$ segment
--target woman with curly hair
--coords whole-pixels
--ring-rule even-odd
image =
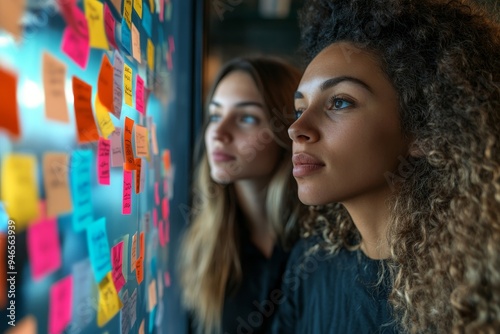
[[[293,95],[300,79],[300,71],[280,59],[260,56],[234,59],[223,66],[216,78],[209,96],[203,146],[204,151],[196,175],[192,213],[193,219],[186,233],[181,250],[180,268],[183,300],[192,313],[191,329],[196,333],[237,333],[241,331],[256,333],[267,333],[277,305],[269,305],[272,290],[279,288],[291,245],[299,238],[298,220],[304,206],[298,201],[297,186],[292,176],[291,141],[286,131],[293,120]]]
[[[303,203],[316,206],[316,217],[307,223],[305,236],[292,251],[282,286],[284,297],[273,326],[274,333],[500,333],[500,30],[498,22],[483,9],[467,1],[411,0],[309,0],[301,12],[302,43],[310,60],[295,95],[296,119],[288,131],[293,143],[293,174],[298,184],[299,198]]]

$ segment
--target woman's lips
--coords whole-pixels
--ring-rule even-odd
[[[226,162],[230,161],[235,160],[235,157],[232,155],[228,154],[224,152],[218,151],[216,151],[212,153],[212,158],[214,162]]]
[[[318,159],[313,156],[306,153],[298,153],[293,155],[292,160],[294,168],[293,169],[293,177],[304,177],[316,172],[326,166],[322,161]]]

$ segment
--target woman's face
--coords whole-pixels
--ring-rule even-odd
[[[219,183],[230,183],[241,180],[251,179],[266,182],[270,177],[278,161],[280,148],[274,140],[264,102],[251,76],[244,71],[233,71],[224,77],[217,86],[209,106],[209,123],[205,133],[205,141],[212,178]]]
[[[305,204],[317,205],[335,202],[343,203],[357,199],[368,198],[367,195],[385,192],[389,189],[388,176],[397,172],[399,162],[398,157],[405,157],[408,150],[408,142],[403,136],[400,124],[398,108],[398,98],[395,90],[381,69],[377,59],[373,54],[361,50],[348,43],[335,43],[326,48],[315,57],[306,69],[295,96],[295,106],[298,118],[290,127],[289,134],[293,142],[293,174],[298,184],[299,199]]]

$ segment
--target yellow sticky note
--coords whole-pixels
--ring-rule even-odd
[[[102,280],[99,284],[99,303],[98,308],[97,323],[99,327],[103,327],[107,323],[116,315],[123,306],[121,301],[118,295],[114,284],[112,278],[110,271]]]
[[[125,99],[125,103],[130,106],[134,105],[133,104],[132,91],[132,87],[133,71],[131,67],[126,64],[124,64],[124,85]]]
[[[155,12],[154,11],[155,5],[155,0],[149,0],[150,8],[151,13]]]
[[[132,52],[134,59],[136,59],[138,63],[141,63],[141,56],[140,37],[140,33],[136,26],[132,23],[132,31],[131,29],[132,35]]]
[[[101,136],[106,139],[108,138],[110,134],[114,132],[115,127],[112,121],[109,113],[106,107],[101,102],[99,97],[97,96],[95,100],[95,107],[96,115],[98,126],[100,130]]]
[[[154,70],[154,62],[155,48],[153,42],[149,39],[148,38],[147,45],[147,57],[149,69],[152,71]]]
[[[88,23],[90,38],[90,46],[94,48],[109,50],[106,34],[105,35],[104,15],[103,4],[97,0],[85,0],[84,5],[85,15]]]
[[[132,21],[132,0],[125,0],[123,12],[123,16],[130,30],[131,27]]]
[[[32,155],[12,154],[4,157],[1,176],[1,197],[4,202],[6,210],[10,217],[16,224],[16,233],[24,230],[29,222],[39,216],[38,191],[36,179],[37,165],[36,157]]]
[[[142,19],[142,15],[143,5],[142,0],[134,0],[134,1],[133,5],[134,9],[140,18]]]

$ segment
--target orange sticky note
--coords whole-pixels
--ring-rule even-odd
[[[170,151],[168,150],[164,150],[163,152],[163,156],[164,168],[166,172],[170,171],[171,165]]]
[[[142,258],[138,258],[135,265],[136,267],[136,277],[137,283],[140,285],[142,283],[144,274],[143,269],[144,271],[143,264],[143,260]]]
[[[37,334],[37,324],[36,319],[33,315],[29,315],[19,320],[16,319],[15,326],[6,331],[5,334]]]
[[[89,85],[75,76],[72,77],[73,86],[74,104],[76,121],[78,133],[78,142],[83,143],[97,141],[99,137],[92,110],[91,97],[92,99],[92,86]]]
[[[124,85],[125,99],[125,103],[130,106],[134,105],[133,104],[132,91],[132,87],[133,71],[131,67],[126,64],[124,64]]]
[[[45,114],[48,120],[49,119],[66,123],[69,123],[69,115],[65,91],[66,65],[53,56],[46,52],[43,53],[43,79],[45,98]]]
[[[144,259],[145,251],[144,236],[144,232],[141,232],[140,235],[139,246],[140,244],[140,253],[139,258]]]
[[[149,139],[147,129],[146,127],[135,125],[135,148],[136,156],[141,157],[145,157],[147,156],[149,152],[148,147]]]
[[[12,135],[17,139],[20,135],[20,129],[17,100],[17,75],[0,67],[0,82],[2,83],[2,87],[0,90],[0,100],[2,103],[2,115],[0,118],[0,128],[6,129]],[[6,1],[10,3],[10,0]]]
[[[54,217],[72,211],[72,202],[70,189],[68,179],[68,173],[69,159],[67,154],[63,153],[52,153],[48,152],[43,157],[43,169],[45,192],[46,196],[47,212],[47,217]]]
[[[133,151],[132,142],[132,133],[134,125],[134,121],[126,116],[125,121],[124,140],[125,162],[125,163],[133,165],[135,164],[135,159]]]
[[[137,60],[138,63],[141,63],[141,56],[140,37],[140,33],[136,26],[132,23],[132,27],[131,31],[132,35],[132,52],[133,58]]]
[[[142,18],[142,14],[143,6],[142,0],[134,0],[134,1],[133,5],[134,9],[140,18]]]
[[[104,18],[104,8],[102,3],[97,0],[84,0],[84,5],[85,15],[87,19],[89,29],[90,37],[90,46],[94,48],[108,50],[109,46],[106,35],[105,31]]]
[[[106,54],[103,54],[98,80],[98,96],[103,106],[105,106],[111,113],[114,109],[114,103],[113,99],[114,89],[114,83],[113,74],[114,68]]]
[[[155,70],[154,69],[154,62],[155,48],[153,42],[149,39],[148,38],[147,45],[147,54],[148,66],[151,71]]]
[[[16,40],[19,41],[22,35],[22,27],[21,18],[24,13],[26,4],[26,0],[2,0],[0,3],[0,30],[4,30],[13,35]]]

